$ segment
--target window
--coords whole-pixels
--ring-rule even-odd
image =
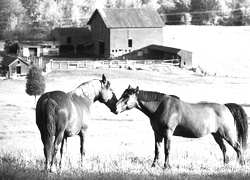
[[[132,39],[128,39],[128,47],[132,47]]]
[[[71,44],[71,37],[67,37],[67,44]]]

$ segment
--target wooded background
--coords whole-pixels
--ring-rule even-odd
[[[9,40],[48,39],[51,30],[56,27],[63,27],[68,26],[75,27],[79,27],[83,26],[96,8],[146,8],[148,7],[156,9],[162,16],[167,15],[168,21],[173,24],[185,24],[181,18],[180,14],[184,14],[189,17],[190,24],[199,25],[228,25],[233,26],[250,25],[250,0],[0,0],[0,39]]]

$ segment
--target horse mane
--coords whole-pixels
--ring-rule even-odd
[[[166,95],[167,94],[157,92],[149,91],[147,91],[139,90],[138,99],[140,99],[140,100],[148,102],[149,101],[160,101],[164,95],[165,97]]]
[[[71,96],[75,96],[73,95],[84,97],[84,96],[88,98],[92,101],[92,100],[94,101],[96,97],[99,93],[99,91],[101,87],[101,85],[100,80],[94,79],[95,80],[88,81],[83,83],[76,88],[67,94],[70,94]]]

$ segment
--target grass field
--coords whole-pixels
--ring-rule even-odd
[[[35,124],[34,98],[25,94],[25,80],[5,80],[0,82],[0,105],[1,113],[0,120],[1,124],[0,129],[0,175],[1,179],[246,179],[250,178],[250,170],[249,166],[250,162],[250,147],[245,151],[246,165],[240,167],[236,161],[236,155],[232,148],[228,146],[228,154],[231,160],[229,164],[224,166],[222,162],[222,154],[218,146],[210,135],[199,139],[187,139],[178,137],[174,137],[172,144],[172,153],[170,157],[172,168],[171,170],[162,170],[164,153],[162,148],[160,165],[156,168],[150,168],[154,154],[154,136],[148,118],[140,112],[136,110],[132,110],[119,115],[113,115],[104,105],[97,102],[92,106],[92,124],[89,129],[87,142],[86,167],[80,168],[79,137],[69,138],[67,152],[64,159],[64,167],[56,173],[48,173],[43,172],[44,164],[43,148],[39,132]],[[195,102],[205,100],[222,103],[231,102],[235,102],[243,105],[244,109],[249,112],[249,104],[250,100],[248,94],[250,83],[249,79],[245,78],[213,77],[203,77],[188,73],[179,73],[170,75],[165,73],[142,71],[131,71],[120,69],[99,69],[95,70],[61,71],[52,72],[46,76],[46,81],[47,91],[58,89],[69,91],[83,82],[96,78],[101,78],[102,73],[105,73],[118,97],[129,84],[133,86],[139,85],[141,89],[157,91],[177,95],[187,102]]]
[[[248,147],[244,153],[246,162],[245,166],[239,166],[236,160],[236,154],[229,145],[227,153],[230,158],[230,163],[224,167],[222,160],[222,153],[211,135],[197,139],[189,139],[174,137],[172,143],[172,151],[170,156],[171,170],[162,170],[164,156],[163,149],[161,149],[160,164],[155,168],[150,168],[154,155],[154,136],[148,118],[137,110],[131,110],[118,115],[112,114],[104,105],[97,102],[92,106],[92,123],[89,128],[86,146],[86,164],[85,168],[80,168],[80,148],[79,137],[68,138],[68,146],[64,159],[64,167],[55,173],[48,173],[43,172],[44,164],[43,148],[38,129],[35,123],[35,106],[34,97],[28,96],[25,92],[25,86],[26,80],[0,80],[0,179],[218,179],[222,180],[233,179],[250,179],[250,146],[248,140]],[[211,74],[216,73],[216,76],[204,76],[189,71],[172,68],[167,70],[155,71],[131,71],[123,69],[88,69],[69,71],[54,71],[46,76],[46,91],[58,90],[71,91],[83,82],[96,78],[100,79],[103,72],[110,81],[115,93],[119,97],[128,85],[138,86],[143,90],[151,90],[176,95],[186,102],[210,101],[220,103],[234,102],[242,105],[249,117],[250,111],[250,75],[249,71],[250,65],[249,53],[250,27],[196,27],[192,26],[184,27],[171,26],[164,29],[165,36],[164,43],[167,45],[193,51],[194,62]]]

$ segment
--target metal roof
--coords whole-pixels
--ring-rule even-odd
[[[107,28],[160,28],[164,26],[164,24],[162,20],[156,10],[152,9],[140,8],[129,8],[125,9],[121,8],[117,8],[113,9],[114,8],[110,8],[106,9],[96,9],[95,11],[88,22],[90,25],[95,16],[99,13],[103,20]]]
[[[87,28],[89,27],[77,27],[79,28],[74,27],[71,27],[67,28],[56,28],[51,32],[53,33],[57,32],[60,36],[68,36],[75,35],[79,35],[79,34],[84,36],[85,35],[89,35],[90,33],[89,29]]]

